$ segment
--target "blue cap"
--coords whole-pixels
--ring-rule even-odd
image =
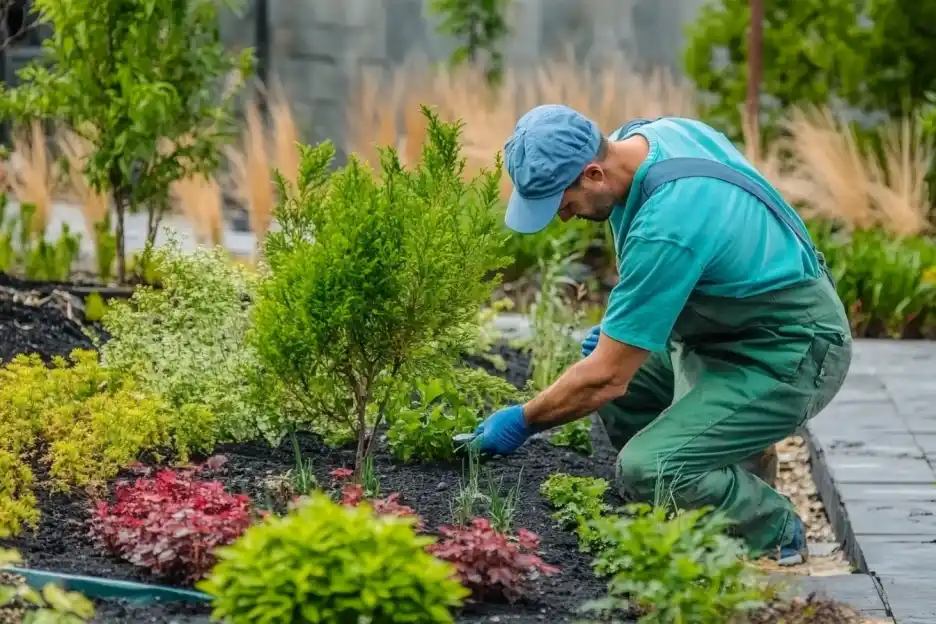
[[[593,121],[565,105],[539,105],[523,115],[516,124],[514,133],[505,144],[506,167],[514,188],[508,203],[505,220],[507,226],[517,232],[526,234],[537,232],[545,228],[558,212],[563,194],[595,157],[600,146],[601,131]]]

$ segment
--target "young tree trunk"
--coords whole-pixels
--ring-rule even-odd
[[[146,236],[147,246],[154,246],[159,227],[166,211],[166,206],[161,202],[152,202],[148,205],[147,238]]]
[[[750,23],[748,37],[748,70],[747,99],[746,103],[748,122],[752,135],[755,139],[759,139],[759,94],[762,78],[763,52],[763,31],[764,11],[763,0],[749,0],[750,14]]]
[[[117,263],[117,280],[119,285],[125,284],[126,280],[125,232],[124,231],[126,206],[126,192],[121,189],[115,189],[114,194],[116,217],[116,226],[115,231]]]

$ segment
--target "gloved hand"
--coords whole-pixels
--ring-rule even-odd
[[[471,443],[483,453],[506,455],[513,453],[529,438],[531,432],[524,419],[523,405],[514,405],[500,409],[485,420],[474,430],[475,440]]]
[[[582,348],[583,357],[588,357],[596,347],[598,343],[600,332],[600,325],[595,325],[589,332],[583,340],[581,344]]]

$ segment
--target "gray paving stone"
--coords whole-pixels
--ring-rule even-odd
[[[936,400],[936,377],[922,373],[927,369],[922,369],[915,375],[903,375],[883,374],[879,376],[889,394],[893,397],[902,397],[910,399],[927,399]],[[931,358],[929,363],[936,368],[936,358]]]
[[[868,535],[860,536],[861,548],[868,570],[880,576],[901,577],[908,577],[912,579],[933,578],[936,573],[936,543],[922,536],[895,536]],[[936,588],[936,579],[933,586]]]
[[[936,503],[925,501],[895,501],[853,501],[847,504],[848,515],[853,531],[858,537],[860,545],[862,535],[904,535],[925,536],[931,539],[936,539]]]
[[[880,581],[897,624],[909,624],[936,623],[936,579],[931,575],[921,578],[914,578],[903,576],[881,576]]]
[[[826,454],[831,455],[873,456],[900,458],[924,458],[924,452],[910,433],[900,433],[860,431],[847,427],[835,432],[831,427],[826,427],[816,434]]]
[[[879,401],[857,402],[833,402],[808,423],[809,430],[821,436],[827,434],[839,435],[845,432],[871,436],[876,436],[884,433],[905,434],[909,432],[895,405],[888,398]]]
[[[919,433],[915,435],[915,441],[927,456],[931,459],[936,458],[936,433]]]
[[[936,474],[925,459],[887,457],[883,456],[858,456],[829,454],[825,458],[826,464],[835,482],[839,484],[850,483],[863,483],[926,484],[936,482]]]
[[[889,502],[893,501],[922,502],[936,503],[936,485],[930,483],[912,484],[885,484],[863,483],[843,483],[838,485],[839,496],[844,503],[849,504],[858,501],[878,501]]]
[[[795,596],[807,597],[814,592],[820,595],[846,604],[866,615],[883,615],[885,611],[885,605],[879,596],[873,581],[869,575],[861,574],[851,574],[828,576],[795,576],[778,574],[774,577],[787,584],[787,591],[783,594],[790,597]]]
[[[914,404],[905,403],[897,409],[901,414],[902,419],[909,431],[914,434],[936,434],[936,414],[932,405],[928,406],[924,406],[920,401]]]
[[[839,392],[834,398],[831,404],[836,405],[848,403],[854,403],[888,401],[890,396],[882,380],[876,375],[850,373]]]

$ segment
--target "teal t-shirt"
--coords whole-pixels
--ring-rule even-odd
[[[610,295],[601,331],[616,340],[651,351],[664,351],[675,321],[693,292],[729,298],[744,298],[816,278],[821,273],[815,254],[755,196],[727,182],[711,178],[679,178],[660,187],[637,209],[641,183],[651,163],[678,156],[713,159],[755,177],[777,198],[795,224],[803,225],[798,215],[723,134],[698,121],[679,118],[665,118],[640,126],[623,135],[623,127],[609,137],[613,142],[639,133],[649,141],[649,155],[637,171],[625,203],[616,205],[609,219],[614,237],[620,279]]]

